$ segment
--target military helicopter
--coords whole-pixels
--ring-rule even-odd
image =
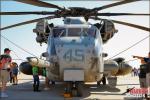
[[[38,65],[39,69],[46,68],[49,79],[55,81],[62,81],[67,83],[66,90],[74,96],[82,96],[81,87],[82,82],[95,82],[99,83],[101,81],[102,77],[108,75],[108,77],[121,75],[125,75],[131,72],[131,67],[128,63],[123,63],[124,59],[120,58],[104,61],[103,58],[108,55],[102,52],[102,45],[112,38],[117,31],[114,24],[115,23],[121,24],[147,31],[150,31],[150,28],[129,23],[120,21],[103,19],[98,16],[119,16],[124,15],[149,16],[150,14],[145,14],[123,13],[100,13],[101,10],[112,7],[129,3],[135,2],[141,0],[125,0],[110,4],[103,6],[90,9],[78,7],[74,7],[66,8],[60,7],[54,4],[49,3],[37,0],[13,0],[15,1],[36,6],[43,7],[53,8],[58,9],[52,12],[0,12],[0,15],[25,15],[29,14],[46,15],[50,15],[50,16],[33,20],[27,21],[1,28],[0,30],[4,30],[18,26],[32,23],[37,22],[36,27],[33,31],[37,34],[36,41],[41,44],[46,42],[48,46],[46,51],[42,55],[46,59],[40,59],[36,57],[27,57],[28,62],[24,62],[20,65],[20,69],[24,74],[32,75],[32,65]],[[55,18],[61,18],[62,16],[64,19],[64,25],[60,25],[56,26],[52,23],[49,24],[47,20],[51,20]],[[78,19],[72,19],[68,17],[83,17],[87,21],[90,19],[99,20],[99,23],[92,24],[88,23],[86,24]]]

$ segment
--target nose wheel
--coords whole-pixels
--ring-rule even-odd
[[[82,95],[82,82],[66,82],[66,85],[64,91],[64,98],[66,96],[77,97],[81,97]]]

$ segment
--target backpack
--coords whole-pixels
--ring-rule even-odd
[[[4,56],[5,55],[0,55],[0,68],[1,70],[4,65],[4,58],[3,60]]]
[[[9,55],[2,54],[4,55],[0,55],[0,69],[2,69],[3,68],[5,63],[7,62],[7,58],[9,58],[11,63],[11,58]]]

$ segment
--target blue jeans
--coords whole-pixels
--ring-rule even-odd
[[[37,75],[33,75],[34,81],[34,85],[38,85],[39,86],[40,81],[39,80],[39,76]]]

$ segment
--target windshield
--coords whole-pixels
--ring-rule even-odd
[[[79,32],[80,33],[81,32],[81,28],[68,28],[68,36],[80,36]]]
[[[64,28],[54,28],[53,31],[53,36],[56,37],[60,37],[65,36],[66,32],[66,29]]]
[[[68,36],[91,36],[95,37],[95,29],[89,28],[68,28]]]
[[[96,33],[96,29],[92,28],[62,28],[58,27],[60,28],[54,28],[53,31],[53,36],[56,37],[62,37],[67,35],[68,36],[72,37],[76,37],[85,36],[83,37],[90,36],[95,37]]]

